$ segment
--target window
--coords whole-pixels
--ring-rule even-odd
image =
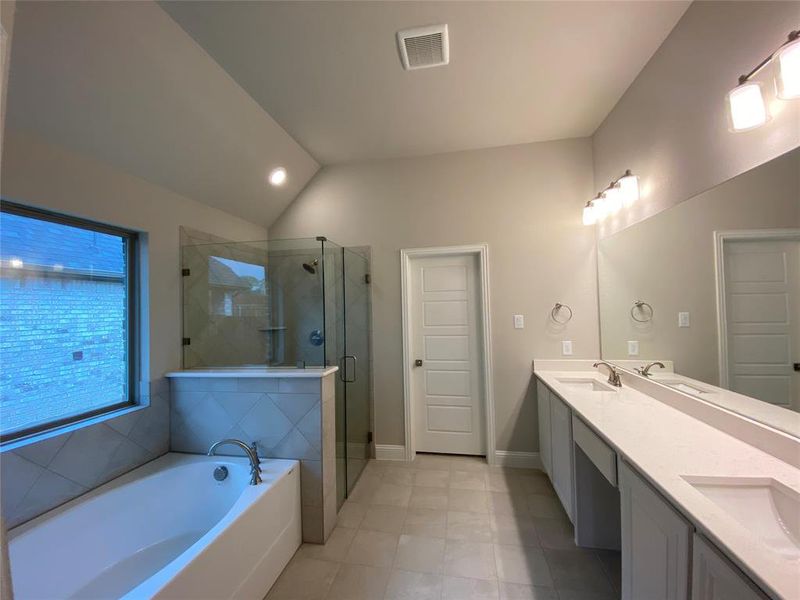
[[[133,232],[3,202],[0,206],[0,441],[12,440],[134,404],[136,400],[136,363],[135,342],[137,236]]]

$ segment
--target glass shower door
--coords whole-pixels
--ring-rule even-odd
[[[350,493],[364,468],[370,455],[371,431],[370,399],[371,395],[370,334],[370,299],[368,261],[365,256],[356,251],[343,248],[344,311],[344,354],[340,366],[341,370],[340,374],[345,386],[345,400],[344,409],[346,448],[345,446],[346,493]]]

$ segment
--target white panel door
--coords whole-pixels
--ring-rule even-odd
[[[412,385],[415,420],[416,451],[426,452],[485,455],[484,397],[480,371],[482,344],[479,334],[480,310],[477,282],[477,257],[473,255],[414,258],[411,264],[411,313]]]
[[[724,269],[728,364],[728,387],[732,390],[770,403],[800,410],[800,374],[793,369],[793,362],[800,362],[800,241],[785,241],[733,240],[724,242]]]

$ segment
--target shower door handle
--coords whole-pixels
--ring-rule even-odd
[[[356,376],[357,358],[352,355],[345,355],[340,358],[339,365],[340,378],[342,382],[347,383],[352,383],[356,381]],[[352,375],[352,379],[347,379],[347,359],[351,359],[353,362]]]

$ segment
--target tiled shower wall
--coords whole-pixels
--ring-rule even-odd
[[[182,377],[172,379],[171,424],[171,449],[178,452],[205,453],[214,442],[227,438],[236,438],[248,443],[256,442],[260,456],[300,460],[301,466],[301,484],[303,537],[306,542],[323,543],[333,528],[336,519],[335,446],[334,412],[335,406],[334,374],[321,378],[240,378]],[[219,449],[219,454],[244,455],[237,447],[226,446]]]
[[[40,441],[4,451],[0,457],[0,509],[7,527],[11,528],[33,518],[117,477],[167,452],[169,448],[169,387],[166,378],[150,384],[150,396],[144,400],[148,406]]]

